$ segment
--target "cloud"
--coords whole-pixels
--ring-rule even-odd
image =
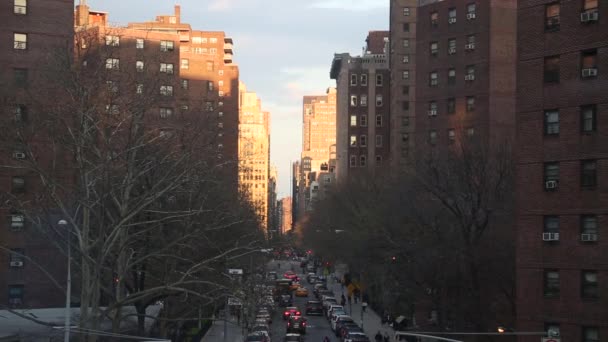
[[[316,0],[309,6],[313,8],[324,9],[348,10],[353,11],[366,11],[379,9],[383,9],[388,7],[388,1],[370,0]]]
[[[217,12],[226,11],[231,9],[235,7],[236,1],[234,0],[215,0],[208,6],[208,10]]]

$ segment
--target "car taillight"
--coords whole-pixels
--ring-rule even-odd
[[[302,325],[305,326],[306,324],[306,322],[302,322]]]
[[[298,316],[302,314],[300,312],[296,312],[296,316],[297,314]]]

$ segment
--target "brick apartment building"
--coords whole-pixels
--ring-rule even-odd
[[[517,73],[518,77],[516,173],[517,214],[517,331],[549,331],[560,336],[563,341],[598,342],[608,336],[608,241],[605,229],[608,224],[608,121],[608,2],[592,0],[553,1],[545,0],[519,0],[518,17],[518,54]],[[539,337],[521,336],[520,341],[538,341]]]
[[[485,1],[455,0],[438,1],[422,0],[417,10],[415,70],[415,115],[413,128],[417,158],[425,158],[430,151],[437,152],[446,151],[450,145],[462,138],[474,136],[491,145],[513,135],[515,112],[516,5],[516,0]],[[408,38],[403,38],[404,47]],[[393,60],[399,60],[398,54]],[[402,74],[402,79],[408,75]]]
[[[336,54],[333,60],[330,72],[330,77],[335,80],[337,85],[336,146],[336,180],[340,183],[354,176],[360,176],[382,170],[388,165],[390,154],[390,83],[391,75],[388,61],[389,31],[370,31],[366,41],[367,45],[363,56],[352,56],[348,53]]]
[[[54,86],[49,78],[45,77],[43,68],[56,56],[69,56],[72,51],[73,27],[73,0],[13,0],[0,2],[0,60],[0,107],[2,111],[2,140],[0,164],[18,167],[0,167],[0,189],[3,198],[0,214],[4,218],[0,228],[0,245],[9,250],[0,250],[0,306],[27,307],[46,307],[59,306],[65,304],[65,292],[57,287],[39,268],[43,268],[58,281],[61,286],[65,286],[65,258],[56,245],[51,244],[28,223],[23,214],[14,210],[11,203],[32,201],[36,196],[37,179],[36,174],[18,166],[29,156],[17,143],[15,136],[18,126],[25,131],[35,126],[27,120],[48,105],[38,90]],[[41,165],[49,162],[44,154],[39,154]],[[45,143],[40,141],[38,148]],[[61,167],[58,172],[66,171]]]

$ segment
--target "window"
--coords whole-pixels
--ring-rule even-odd
[[[167,85],[161,85],[160,88],[160,94],[164,96],[173,96],[173,86]]]
[[[559,123],[559,111],[557,110],[547,110],[544,114],[544,131],[545,135],[559,135],[560,128]]]
[[[357,104],[358,100],[357,95],[351,95],[350,101],[350,105],[351,107],[355,107],[359,104]]]
[[[437,134],[436,130],[431,130],[429,133],[429,142],[431,145],[435,145],[437,142]]]
[[[588,78],[597,76],[597,62],[598,58],[597,53],[597,49],[593,49],[591,50],[583,51],[581,55],[581,76],[584,78]]]
[[[544,58],[544,82],[547,83],[560,82],[560,56],[552,56]]]
[[[14,108],[14,117],[16,122],[21,123],[26,122],[27,120],[27,108],[25,105],[21,104],[17,104]]]
[[[181,61],[180,68],[183,69],[189,69],[189,59],[181,59]]]
[[[599,342],[599,329],[596,327],[583,327],[582,330],[582,342]]]
[[[430,101],[428,106],[429,108],[428,116],[436,116],[438,111],[438,106],[436,101]]]
[[[465,81],[471,81],[475,80],[475,66],[473,65],[468,65],[467,67],[466,65],[466,70]]]
[[[119,87],[118,88],[118,83],[117,81],[113,81],[109,80],[105,82],[107,83],[106,84],[109,92],[114,93],[118,93]]]
[[[172,116],[173,114],[173,109],[171,108],[165,107],[161,107],[159,111],[160,117],[163,118],[168,118]]]
[[[105,42],[106,46],[114,46],[116,47],[120,45],[120,36],[108,35],[105,37]]]
[[[365,155],[361,155],[360,158],[360,165],[361,167],[365,167],[366,165],[367,160],[367,156]]]
[[[466,98],[466,111],[469,112],[475,111],[475,97],[473,96],[469,96],[467,97]]]
[[[382,165],[382,156],[380,155],[376,155],[375,160],[376,158],[376,166],[378,166]]]
[[[550,191],[556,190],[559,184],[560,166],[558,162],[549,162],[544,164],[544,186],[545,190]]]
[[[409,70],[406,70],[402,71],[402,79],[405,80],[409,80]]]
[[[116,104],[107,104],[106,107],[106,112],[107,114],[111,114],[116,115],[120,113],[119,108],[120,107]]]
[[[403,86],[402,89],[402,94],[405,95],[409,95],[409,86]]]
[[[455,130],[453,129],[448,129],[447,133],[448,135],[448,139],[449,143],[453,143],[455,140]]]
[[[12,192],[15,193],[21,193],[25,192],[25,178],[18,176],[14,176],[16,177],[12,177]]]
[[[205,111],[210,112],[214,110],[213,102],[209,101],[206,101],[205,104]]]
[[[581,132],[585,133],[594,132],[596,129],[596,123],[597,109],[595,105],[590,105],[586,106],[581,106]]]
[[[119,70],[120,60],[116,58],[109,58],[107,59],[106,60],[106,69],[111,70]]]
[[[14,33],[14,49],[17,50],[26,50],[27,48],[27,38],[28,38],[27,34],[21,33]]]
[[[144,62],[142,61],[136,61],[136,68],[137,72],[143,72],[144,68]]]
[[[360,82],[362,86],[367,86],[368,79],[368,75],[366,74],[361,74]]]
[[[11,230],[16,231],[22,230],[24,228],[25,220],[25,216],[22,214],[18,213],[14,213],[10,215],[10,226]]]
[[[362,147],[366,147],[367,145],[367,136],[365,135],[361,135],[360,138],[360,146]]]
[[[466,133],[467,137],[473,137],[475,134],[475,128],[471,127],[469,127],[468,129],[467,127]]]
[[[357,166],[357,156],[355,155],[351,155],[350,158],[350,167],[354,168],[355,167]]]
[[[174,65],[171,63],[160,63],[160,72],[162,73],[173,74],[174,70]]]
[[[360,123],[361,127],[367,127],[367,116],[365,115],[361,115],[360,118]]]
[[[596,271],[582,271],[581,292],[581,297],[587,299],[593,299],[598,298],[599,294],[598,289],[598,280]]]
[[[360,101],[360,105],[364,107],[367,106],[367,95],[361,95]]]
[[[144,49],[144,39],[138,39],[140,38],[136,39],[136,49]]]
[[[357,85],[358,75],[356,74],[351,74],[351,78],[350,83],[351,86],[355,86]]]
[[[557,323],[545,323],[544,330],[547,334],[547,336],[552,337],[560,337],[560,325]]]
[[[214,66],[215,66],[213,61],[207,61],[206,64],[206,70],[208,71],[212,71],[214,70]],[[222,69],[220,75],[223,75],[223,71]]]
[[[408,7],[404,7],[403,10],[403,15],[406,16],[410,16],[410,8]]]
[[[474,35],[468,35],[465,47],[465,50],[470,51],[475,50],[476,42],[476,36]]]
[[[543,225],[543,233],[554,234],[554,240],[558,240],[559,238],[559,225],[560,221],[558,216],[544,216]]]
[[[409,55],[403,55],[402,58],[402,63],[404,64],[408,64],[409,62]]]
[[[382,127],[383,125],[383,116],[381,115],[376,115],[376,127]]]
[[[456,71],[454,68],[450,68],[448,71],[448,85],[455,85],[456,83]]]
[[[409,101],[403,101],[402,104],[402,108],[404,111],[408,111],[410,106],[410,105]]]
[[[182,79],[181,82],[181,89],[186,90],[189,88],[189,80],[187,79]]]
[[[435,11],[435,12],[430,13],[430,22],[431,26],[436,27],[438,26],[439,18],[439,13]]]
[[[27,87],[28,79],[28,69],[19,68],[15,68],[14,70],[13,68],[14,74],[14,83],[16,87],[18,87],[22,88]]]
[[[409,39],[403,39],[402,42],[402,46],[406,48],[410,47],[409,46]]]
[[[597,164],[595,160],[583,160],[581,163],[581,186],[585,188],[594,188],[597,183]]]
[[[383,75],[381,74],[377,74],[376,77],[376,86],[383,86]]]
[[[581,234],[584,235],[584,234],[595,235],[592,237],[590,237],[589,241],[593,241],[597,240],[598,229],[597,216],[595,215],[582,215],[580,225],[581,223]],[[595,237],[595,239],[591,238]]]
[[[173,51],[174,51],[174,42],[172,41],[161,41],[160,44],[160,51],[164,52]]]
[[[208,90],[209,91],[213,91],[214,89],[214,83],[213,81],[209,81],[207,82],[208,88],[207,86]]]
[[[475,19],[476,17],[476,3],[470,3],[468,4],[467,5],[467,18],[468,20]]]
[[[556,2],[546,5],[545,12],[545,29],[549,31],[559,30],[560,26],[560,3]]]
[[[356,127],[357,125],[357,116],[355,115],[350,115],[350,126],[352,127]]]
[[[438,53],[438,51],[439,47],[438,42],[431,42],[430,45],[430,53],[432,56],[436,56]]]
[[[139,94],[143,94],[143,86],[144,88],[143,84],[139,83],[140,84],[136,84],[136,93]]]
[[[455,113],[456,107],[456,102],[455,98],[448,98],[447,101],[447,112],[448,114],[452,114]]]
[[[8,299],[9,305],[14,306],[22,305],[23,304],[24,294],[24,285],[9,285],[8,288]]]
[[[438,75],[437,71],[434,71],[429,74],[429,85],[432,87],[434,87],[438,85]]]
[[[376,107],[382,107],[383,105],[383,96],[381,95],[376,95]]]
[[[455,54],[456,52],[456,43],[457,45],[456,39],[448,39],[448,54]]]
[[[213,37],[209,39],[209,41],[212,45],[213,44],[217,43],[217,38]]]
[[[218,87],[223,87],[224,85],[224,81],[223,80],[219,80],[218,83]]]
[[[375,138],[375,146],[378,147],[382,147],[383,143],[383,136],[381,135],[376,135]]]
[[[452,24],[456,23],[456,19],[457,13],[455,8],[450,8],[448,11],[448,23],[451,24]]]
[[[350,138],[350,146],[352,147],[356,147],[357,145],[357,136],[355,135],[351,135]]]
[[[559,270],[544,270],[544,297],[559,297],[560,293],[560,285]]]
[[[14,14],[18,14],[23,15],[27,14],[27,0],[14,0]]]

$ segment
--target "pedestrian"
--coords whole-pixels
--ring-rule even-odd
[[[390,338],[387,332],[385,332],[384,337],[384,342],[390,342]]]
[[[383,337],[380,331],[378,330],[377,334],[375,336],[375,341],[378,342],[383,342]]]
[[[342,306],[344,307],[346,303],[346,299],[345,299],[344,295],[342,295],[341,302],[341,306]]]
[[[279,263],[281,262],[277,263],[277,267],[280,271],[281,267],[281,264]]]
[[[352,305],[352,296],[350,293],[348,297],[348,302],[349,306]]]
[[[362,302],[362,312],[364,313],[366,312],[367,304],[368,306],[367,302]]]
[[[325,336],[323,340],[323,342],[331,342],[330,338],[327,336]]]
[[[354,296],[355,304],[359,303],[358,302],[358,298],[360,294],[360,291],[357,289],[355,289]]]

